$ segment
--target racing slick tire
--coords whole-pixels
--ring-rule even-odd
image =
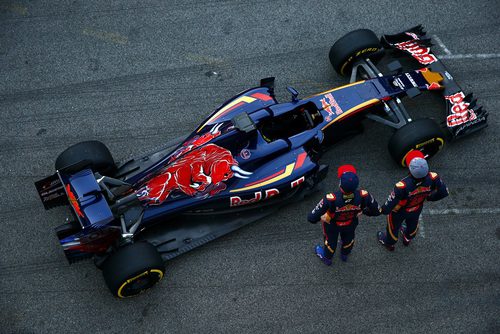
[[[106,145],[99,141],[84,141],[71,146],[61,153],[57,158],[55,164],[56,171],[64,169],[69,172],[76,172],[89,166],[93,171],[108,175],[116,170],[116,165],[110,152]]]
[[[359,29],[350,32],[336,41],[331,48],[329,54],[329,58],[332,65],[336,72],[343,76],[349,76],[352,67],[355,61],[361,57],[366,57],[378,53],[382,50],[382,46],[377,36],[373,31],[366,29]]]
[[[136,242],[138,243],[129,244],[119,249],[108,257],[102,265],[103,274],[106,284],[115,297],[123,298],[135,296],[151,288],[163,278],[165,271],[165,265],[157,249],[151,244],[147,242]]]
[[[427,118],[415,120],[396,130],[389,140],[388,145],[389,152],[394,160],[401,166],[406,167],[405,159],[409,152],[416,150],[420,150],[428,158],[432,157],[440,151],[444,145],[445,141],[445,136],[439,125],[434,120]]]

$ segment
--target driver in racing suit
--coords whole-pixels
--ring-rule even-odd
[[[338,168],[338,176],[340,179],[340,186],[338,191],[326,195],[308,215],[308,221],[312,223],[316,223],[321,220],[323,229],[324,239],[324,247],[316,244],[315,251],[316,255],[327,265],[331,265],[333,255],[336,249],[339,233],[342,242],[340,252],[342,261],[347,261],[347,257],[350,253],[354,245],[355,231],[358,224],[358,216],[363,213],[369,216],[376,216],[380,215],[378,204],[368,191],[357,189],[359,182],[354,166],[350,165],[344,165]]]
[[[448,196],[448,189],[437,173],[429,172],[429,168],[424,156],[420,151],[416,150],[409,153],[406,159],[406,163],[409,169],[409,175],[397,183],[385,204],[381,208],[381,213],[387,216],[387,222],[386,233],[379,231],[377,234],[378,241],[389,250],[393,251],[398,240],[399,231],[401,231],[404,246],[408,246],[417,233],[419,217],[422,211],[424,200],[437,201]],[[403,221],[406,221],[406,226],[402,226]]]

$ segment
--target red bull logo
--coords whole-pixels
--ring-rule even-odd
[[[447,116],[447,127],[453,127],[476,119],[477,117],[475,113],[472,109],[469,109],[470,103],[465,101],[465,94],[461,91],[449,96],[445,96],[445,99],[450,102],[451,106],[451,112],[453,113]]]
[[[137,193],[137,195],[141,201],[146,201],[151,205],[158,205],[165,201],[173,191],[179,191],[189,196],[212,196],[226,189],[224,182],[235,176],[241,178],[247,178],[253,173],[245,171],[238,167],[238,163],[233,157],[230,151],[214,144],[208,144],[188,152],[172,163],[162,172],[148,181]]]
[[[252,198],[247,199],[243,199],[239,196],[234,196],[230,197],[230,206],[232,207],[252,204],[261,201],[262,199],[266,200],[274,196],[279,195],[279,192],[280,193],[278,189],[272,188],[273,189],[268,189],[264,191],[264,196],[263,198],[263,193],[261,191],[255,192]]]
[[[412,56],[414,58],[420,63],[424,65],[428,65],[438,60],[431,52],[430,47],[421,46],[418,42],[415,42],[415,40],[419,40],[419,37],[413,33],[407,32],[406,34],[412,37],[414,40],[399,43],[395,44],[395,47],[401,50],[409,52]]]
[[[328,122],[335,114],[339,115],[343,113],[343,111],[338,104],[331,93],[327,93],[321,100],[322,108],[328,113],[327,120]],[[333,112],[332,107],[335,109],[335,113]]]

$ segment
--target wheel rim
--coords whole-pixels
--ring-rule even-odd
[[[403,167],[407,167],[406,164],[406,158],[411,151],[417,150],[421,151],[424,155],[426,159],[430,158],[436,154],[441,150],[444,145],[444,139],[440,137],[435,137],[418,144],[414,145],[416,146],[410,150],[405,154],[401,160],[401,164]]]
[[[125,281],[119,288],[117,293],[118,297],[123,298],[134,296],[143,292],[151,288],[163,278],[163,271],[159,269],[149,269]]]

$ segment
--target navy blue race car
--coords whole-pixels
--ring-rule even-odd
[[[289,86],[291,101],[278,103],[274,94],[274,78],[261,79],[260,86],[244,91],[222,104],[187,137],[174,140],[158,151],[117,165],[107,147],[99,141],[82,142],[67,148],[55,161],[56,174],[35,183],[46,210],[58,205],[70,205],[74,218],[55,230],[69,262],[90,258],[102,269],[106,283],[115,296],[126,297],[135,295],[151,287],[163,278],[166,261],[229,232],[272,213],[283,205],[304,198],[326,175],[328,167],[320,161],[321,153],[335,142],[358,132],[360,122],[366,118],[385,124],[395,131],[389,142],[389,153],[397,163],[404,166],[406,155],[413,150],[420,150],[428,157],[435,155],[446,142],[486,127],[487,112],[469,95],[465,95],[442,63],[431,51],[430,42],[420,26],[402,33],[378,38],[372,31],[364,29],[353,31],[340,39],[330,48],[330,61],[337,72],[350,77],[350,83],[300,100],[297,91]],[[442,126],[429,119],[412,120],[402,103],[400,98],[418,95],[423,91],[438,91],[447,102],[447,113]],[[404,71],[398,61],[387,64],[389,74],[383,75],[376,66],[377,60],[389,53],[393,55],[409,55],[416,60],[417,69]]]

